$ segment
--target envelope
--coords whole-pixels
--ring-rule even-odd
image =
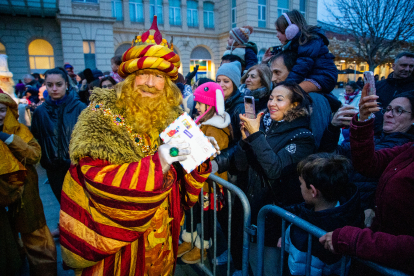
[[[191,149],[191,154],[187,156],[186,160],[180,162],[186,172],[189,173],[199,166],[202,163],[216,153],[216,150],[205,135],[195,123],[191,117],[186,113],[185,113],[180,116],[173,122],[160,134],[160,138],[162,139],[164,143],[174,143],[174,139],[182,140],[189,144]]]

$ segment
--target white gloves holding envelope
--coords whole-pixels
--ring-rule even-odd
[[[169,143],[163,144],[159,147],[158,152],[163,173],[164,175],[169,169],[173,162],[178,162],[186,160],[188,155],[192,152],[189,144],[182,140],[176,140],[171,140]],[[214,137],[207,137],[211,144],[213,145],[217,152],[214,157],[220,154],[220,149],[217,142]],[[174,157],[170,153],[171,148],[178,148],[178,155]]]

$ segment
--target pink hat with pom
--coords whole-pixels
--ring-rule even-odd
[[[208,82],[199,86],[194,92],[194,101],[202,103],[209,105],[211,107],[207,111],[197,118],[196,123],[214,106],[218,114],[222,116],[224,114],[225,110],[224,97],[224,93],[220,85],[214,82]]]

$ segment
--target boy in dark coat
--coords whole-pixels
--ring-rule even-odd
[[[331,231],[337,228],[347,225],[360,226],[364,220],[360,206],[359,196],[356,186],[349,183],[348,177],[351,166],[348,159],[339,155],[332,155],[325,153],[320,153],[309,156],[298,164],[298,171],[302,195],[305,202],[301,204],[287,207],[286,209],[305,220],[327,231]],[[286,237],[285,239],[286,249],[289,253],[288,263],[291,275],[304,275],[306,270],[306,262],[308,239],[308,233],[297,227],[291,224],[286,231]],[[341,255],[335,255],[324,249],[315,237],[312,246],[311,275],[330,275],[333,273],[340,274],[341,261],[340,263]]]

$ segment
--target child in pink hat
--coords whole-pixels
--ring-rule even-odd
[[[198,116],[195,121],[200,127],[201,131],[207,136],[211,136],[215,138],[221,150],[227,148],[230,141],[231,134],[230,115],[225,112],[224,101],[224,93],[219,84],[213,82],[209,82],[199,86],[195,91],[194,94]],[[186,229],[182,234],[183,243],[178,247],[178,255],[184,263],[193,264],[201,262],[201,238],[197,235],[197,231],[193,232],[193,240],[195,239],[194,247],[192,250],[191,237],[191,222],[189,218],[190,211],[186,212],[187,218]],[[203,190],[204,204],[203,208],[204,212],[204,259],[207,255],[207,250],[211,244],[211,238],[213,234],[213,228],[214,200],[213,187],[211,181],[207,180],[204,184]],[[193,218],[196,224],[201,222],[200,210],[201,206],[198,202],[193,208]],[[223,188],[219,185],[218,189],[216,190],[217,194],[222,194],[216,198],[224,198]],[[216,173],[215,174],[227,181],[227,171],[220,174]],[[222,202],[217,201],[216,207],[218,212],[222,206]]]

